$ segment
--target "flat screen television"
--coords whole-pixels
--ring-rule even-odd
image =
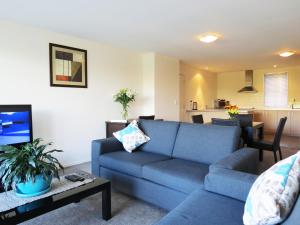
[[[32,109],[31,105],[0,105],[0,145],[8,145],[19,146],[26,143],[32,142],[33,137],[32,130]]]

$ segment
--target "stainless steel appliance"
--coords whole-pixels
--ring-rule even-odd
[[[230,102],[225,100],[226,99],[217,99],[215,100],[214,101],[214,108],[217,109],[222,109],[226,107],[224,106],[230,105]]]
[[[257,91],[253,86],[253,70],[246,70],[245,73],[245,86],[237,92],[242,93],[256,93]]]

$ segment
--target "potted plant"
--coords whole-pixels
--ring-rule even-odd
[[[239,114],[239,108],[235,105],[228,105],[230,106],[226,106],[225,109],[226,109],[228,114],[229,114],[230,118],[234,119],[235,117],[235,115]]]
[[[0,176],[3,186],[6,191],[11,187],[15,190],[17,195],[24,197],[35,196],[42,194],[50,190],[50,187],[53,176],[54,177],[59,179],[59,169],[63,169],[63,167],[56,158],[50,155],[55,152],[62,152],[62,150],[53,149],[46,152],[46,148],[51,145],[51,143],[41,144],[42,139],[38,138],[31,143],[27,143],[19,148],[12,146],[0,146],[0,151],[4,152],[0,156]]]
[[[114,100],[115,102],[119,102],[122,106],[123,109],[122,114],[122,118],[125,120],[127,120],[128,115],[128,111],[129,105],[130,103],[135,101],[136,94],[131,91],[130,89],[124,88],[125,89],[120,89],[118,93],[115,95],[114,96]]]

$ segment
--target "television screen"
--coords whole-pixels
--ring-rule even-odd
[[[32,134],[31,105],[0,105],[0,145],[17,145],[27,143],[32,141]]]

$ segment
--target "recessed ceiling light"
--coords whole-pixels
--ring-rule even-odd
[[[198,37],[201,42],[207,43],[211,43],[219,39],[220,37],[220,35],[216,33],[205,33],[207,34],[199,35]]]
[[[277,68],[277,65],[273,65],[273,68]]]
[[[293,55],[296,53],[293,51],[282,51],[284,52],[280,52],[279,55],[282,57],[288,57]]]

